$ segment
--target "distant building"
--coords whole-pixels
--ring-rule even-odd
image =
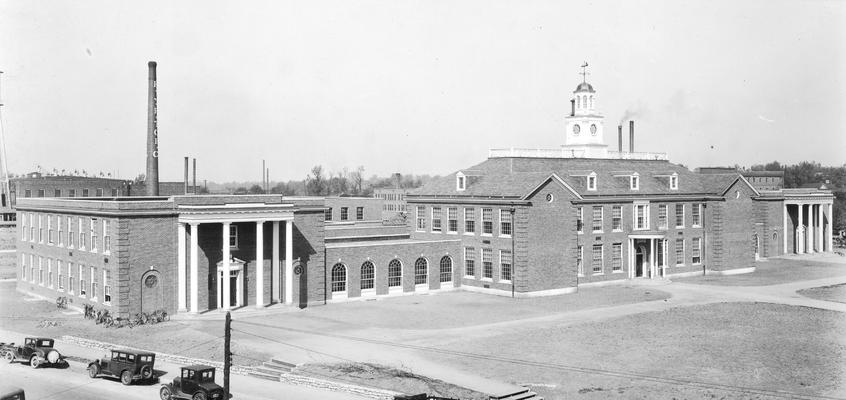
[[[10,184],[12,196],[12,207],[16,202],[17,198],[60,197],[117,197],[130,195],[129,181],[109,178],[56,175],[46,175],[36,172],[28,174],[24,177],[10,179]]]
[[[752,186],[759,190],[780,190],[784,188],[784,171],[769,171],[739,170],[729,167],[702,167],[696,169],[696,172],[703,174],[724,174],[739,173],[743,175]]]
[[[407,209],[406,196],[410,189],[402,188],[375,188],[373,191],[373,197],[383,200],[382,219],[387,220],[394,219],[398,214],[407,213]]]

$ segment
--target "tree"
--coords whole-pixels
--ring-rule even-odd
[[[354,194],[358,195],[362,195],[362,191],[363,175],[365,168],[361,165],[356,168],[357,169],[350,174],[350,179],[352,186],[352,190]]]
[[[237,187],[233,193],[233,194],[238,195],[243,195],[248,194],[248,191],[246,187]]]
[[[136,177],[133,181],[133,184],[143,184],[146,180],[146,175],[142,173],[137,176]],[[76,169],[75,171],[74,170],[75,174],[77,173]]]
[[[307,179],[306,190],[307,188],[307,195],[323,195],[326,190],[326,183],[325,179],[323,175],[323,166],[317,165],[312,168],[311,172],[306,179]]]

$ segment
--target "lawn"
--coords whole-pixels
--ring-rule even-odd
[[[764,286],[839,276],[846,276],[846,258],[832,255],[827,257],[811,260],[800,258],[778,258],[760,262],[756,262],[756,269],[753,273],[734,275],[710,275],[681,278],[675,278],[671,280],[686,283],[731,286]]]
[[[838,302],[842,303],[846,303],[846,284],[841,284],[837,285],[833,285],[800,290],[797,293],[803,296],[819,300]]]
[[[602,322],[558,327],[553,323],[529,327],[481,341],[470,338],[456,338],[441,347],[456,354],[431,356],[451,367],[470,370],[493,379],[506,379],[519,384],[526,384],[546,398],[715,398],[739,398],[742,393],[730,390],[702,388],[698,383],[771,390],[782,390],[805,395],[846,395],[844,368],[846,318],[839,312],[765,303],[721,303],[632,315]],[[770,398],[746,394],[752,398]],[[482,358],[465,354],[485,355]]]

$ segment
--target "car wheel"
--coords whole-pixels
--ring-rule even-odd
[[[123,371],[120,377],[121,383],[124,385],[130,385],[132,382],[132,374],[130,371],[126,370],[127,371]]]
[[[170,400],[172,399],[172,395],[171,391],[167,386],[163,386],[160,390],[160,399],[163,400]]]
[[[30,360],[30,366],[34,368],[38,368],[40,364],[40,362],[37,356],[32,356]]]
[[[90,378],[96,378],[100,371],[99,365],[95,364],[93,364],[88,366],[88,374]]]
[[[192,400],[206,400],[206,394],[203,392],[197,392],[192,396]]]
[[[4,358],[7,362],[12,363],[16,360],[15,359],[14,354],[10,351],[6,351],[3,355]]]
[[[144,365],[146,366],[143,366],[140,372],[142,378],[146,380],[151,378],[153,374],[153,372],[152,368],[148,365]]]

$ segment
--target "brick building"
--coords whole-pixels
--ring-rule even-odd
[[[36,172],[32,172],[23,177],[10,179],[10,183],[12,195],[12,203],[13,207],[17,198],[44,197],[114,197],[130,195],[130,182],[125,180],[108,178],[75,176],[55,175],[46,175]]]

